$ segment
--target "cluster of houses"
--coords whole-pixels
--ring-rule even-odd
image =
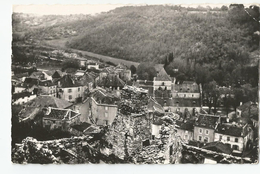
[[[141,94],[146,97],[143,106],[146,109],[134,114],[145,115],[145,119],[148,119],[150,134],[150,139],[156,139],[161,137],[161,130],[164,126],[163,117],[167,116],[175,121],[175,129],[176,133],[185,143],[207,148],[224,153],[242,153],[247,149],[250,149],[254,140],[254,130],[258,125],[258,116],[251,119],[253,124],[243,119],[243,113],[251,109],[251,107],[258,107],[257,105],[251,106],[246,103],[237,108],[236,114],[238,118],[236,121],[230,119],[226,116],[219,114],[215,115],[211,115],[202,109],[202,87],[193,81],[185,81],[181,83],[176,82],[176,79],[169,76],[161,65],[156,65],[157,75],[152,81],[140,80],[133,80],[131,72],[128,67],[121,64],[117,66],[109,66],[101,68],[98,62],[89,62],[81,60],[81,66],[89,66],[84,70],[78,70],[74,73],[69,73],[58,71],[38,71],[26,76],[13,75],[12,80],[12,105],[22,105],[23,107],[19,114],[19,120],[22,121],[34,120],[41,111],[42,115],[40,121],[43,127],[47,129],[58,129],[78,135],[98,132],[100,126],[111,126],[120,111],[119,107],[123,100],[131,103],[131,95]],[[224,146],[227,150],[224,152],[222,150]]]

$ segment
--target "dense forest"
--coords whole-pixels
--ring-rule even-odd
[[[84,27],[85,32],[66,44],[70,47],[116,57],[123,59],[138,61],[150,61],[158,63],[163,63],[165,57],[169,52],[173,52],[175,58],[180,58],[193,59],[196,55],[198,63],[213,63],[228,59],[241,54],[247,54],[258,49],[258,40],[259,36],[255,33],[259,28],[259,23],[253,20],[253,18],[247,14],[246,9],[258,22],[259,18],[259,13],[258,8],[234,8],[229,10],[217,11],[189,11],[188,9],[175,6],[142,6],[138,7],[121,7],[107,13],[101,14],[84,23],[74,21],[74,25]]]

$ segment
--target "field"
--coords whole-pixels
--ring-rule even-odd
[[[115,64],[117,64],[121,63],[129,67],[132,65],[136,66],[136,68],[139,64],[140,63],[121,59],[120,59],[108,56],[100,55],[101,54],[96,54],[91,52],[74,49],[68,48],[65,45],[65,43],[69,40],[73,38],[62,38],[64,39],[48,40],[44,41],[43,44],[47,46],[49,46],[59,49],[57,48],[63,49],[67,49],[73,52],[76,52],[81,53],[86,56],[96,58],[102,60],[106,62],[111,62]]]

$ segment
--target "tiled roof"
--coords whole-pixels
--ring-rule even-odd
[[[96,90],[92,95],[93,98],[97,103],[102,104],[109,104],[114,105],[116,102],[117,101],[119,100],[116,96],[107,94],[108,93],[101,92],[100,90]]]
[[[164,68],[162,68],[159,72],[155,78],[155,81],[172,81],[171,77],[167,74]]]
[[[206,115],[207,114],[203,115],[201,114],[200,116],[199,114],[198,120],[195,121],[195,126],[201,127],[214,129],[219,118],[220,117],[216,116]]]
[[[39,86],[54,86],[54,84],[51,80],[48,80],[44,81],[39,81]]]
[[[183,93],[199,93],[199,84],[198,86],[195,82],[190,84],[188,83],[177,84],[173,85],[173,91]]]
[[[73,104],[65,100],[61,99],[51,96],[38,96],[38,97],[28,102],[26,105],[32,107],[46,107],[50,106],[54,108],[59,108],[64,109],[69,107],[73,105]]]
[[[232,150],[230,146],[221,142],[212,142],[208,143],[204,146],[201,148],[205,149],[218,152],[220,153],[231,154],[232,152]]]
[[[178,121],[177,119],[176,124],[176,128],[184,130],[193,131],[194,127],[194,121],[190,120],[191,121],[182,122],[184,121]]]
[[[85,86],[86,85],[87,85],[92,82],[93,84],[94,80],[93,76],[92,76],[88,73],[87,73],[85,74],[79,79],[79,83],[80,83]]]
[[[247,135],[249,133],[250,129],[247,125],[240,125],[242,126],[238,125],[226,124],[220,124],[222,125],[218,125],[216,129],[216,132],[221,134],[233,136],[238,137],[243,137]],[[246,128],[243,128],[244,127]]]
[[[70,75],[65,75],[60,79],[57,81],[60,82],[60,86],[58,86],[62,88],[75,87],[82,86],[82,85],[73,80]]]
[[[44,116],[44,117],[56,119],[61,119],[61,120],[65,118],[67,116],[68,112],[68,110],[53,109],[51,109],[51,112],[47,115]]]
[[[116,75],[114,74],[109,74],[109,75],[100,80],[98,84],[99,86],[103,86],[108,88],[111,87],[124,87],[125,83],[125,82]]]
[[[201,99],[193,98],[195,99],[191,98],[177,98],[161,97],[155,97],[155,99],[160,105],[164,106],[167,105],[165,106],[180,107],[201,107],[200,100]]]

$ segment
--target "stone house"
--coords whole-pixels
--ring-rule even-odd
[[[44,115],[42,119],[42,123],[44,128],[51,130],[55,129],[59,129],[64,131],[68,131],[71,125],[79,124],[80,120],[80,113],[78,113],[69,109],[65,109],[53,108],[49,107],[43,109],[44,113]]]

